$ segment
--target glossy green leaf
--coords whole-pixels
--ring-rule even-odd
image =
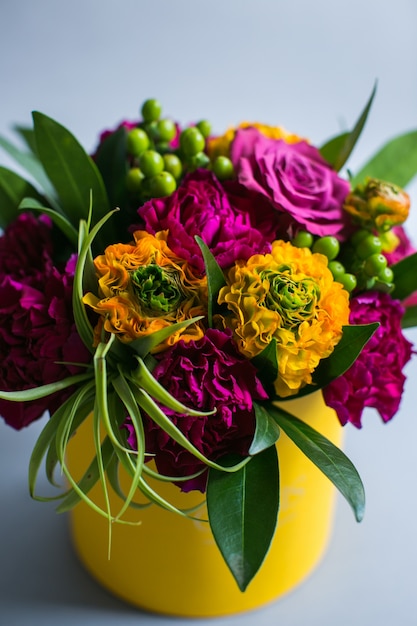
[[[253,404],[255,413],[256,423],[256,427],[254,437],[249,452],[250,455],[255,455],[275,444],[279,437],[280,431],[275,421],[270,416],[263,406],[254,402]]]
[[[352,508],[358,523],[363,518],[365,506],[365,497],[364,488],[360,477],[355,467],[344,453],[325,437],[302,421],[281,408],[270,404],[267,409],[271,416],[275,419],[279,426],[294,443],[331,481],[346,499]]]
[[[410,306],[412,307],[407,307],[404,315],[401,322],[402,328],[409,328],[417,326],[417,306]]]
[[[0,228],[4,228],[18,216],[19,205],[24,198],[30,194],[39,199],[39,195],[34,187],[20,176],[7,168],[0,167]]]
[[[195,239],[201,250],[204,260],[207,279],[208,293],[208,321],[209,327],[212,327],[213,321],[213,314],[217,301],[218,295],[220,290],[226,283],[226,282],[223,272],[208,247],[199,236],[195,236]]]
[[[395,288],[391,295],[396,299],[403,300],[412,294],[417,291],[417,253],[415,253],[406,257],[391,267],[391,268],[394,273],[394,280]]]
[[[108,199],[102,178],[94,162],[71,133],[65,128],[52,119],[39,112],[33,112],[34,128],[38,155],[47,174],[58,194],[62,208],[70,221],[77,228],[80,220],[87,219],[91,192],[93,199],[93,218],[95,223],[109,212]]]
[[[118,207],[125,208],[127,201],[126,177],[128,170],[126,140],[127,134],[126,129],[122,126],[103,140],[99,146],[95,155],[95,162],[103,178],[111,207]]]
[[[314,392],[322,388],[347,371],[357,358],[363,348],[375,332],[379,325],[378,323],[363,325],[352,325],[343,327],[343,334],[342,338],[335,348],[332,354],[327,358],[321,360],[313,375],[313,384],[304,386],[298,393],[298,397],[304,396]]]
[[[365,107],[355,125],[353,129],[350,133],[344,133],[332,139],[320,149],[322,155],[332,166],[337,171],[339,171],[347,161],[361,134],[366,122],[376,91],[376,83],[370,97]]]
[[[258,376],[265,385],[272,385],[278,376],[277,340],[273,337],[269,344],[265,347],[263,351],[253,358],[251,361],[254,364],[258,371]]]
[[[207,489],[207,506],[210,525],[216,542],[224,559],[233,575],[241,591],[244,591],[261,566],[270,546],[276,528],[279,504],[279,474],[276,448],[273,446],[254,456],[248,464],[238,472],[231,474],[210,470]]]
[[[78,232],[64,216],[55,210],[45,206],[40,202],[34,198],[29,197],[25,197],[21,202],[18,208],[23,211],[28,210],[45,214],[49,216],[55,224],[67,238],[74,248],[77,246],[78,238]]]
[[[14,129],[21,137],[24,141],[27,147],[29,148],[30,152],[36,155],[36,140],[34,130],[32,127],[26,127],[18,125],[14,125]]]
[[[375,178],[393,183],[403,188],[413,179],[417,172],[417,131],[413,131],[395,138],[382,147],[373,158],[368,161],[353,178],[351,182],[353,187],[364,182],[366,177]]]

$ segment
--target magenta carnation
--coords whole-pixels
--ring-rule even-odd
[[[203,417],[194,417],[178,414],[168,409],[164,409],[167,415],[188,438],[190,442],[212,461],[226,454],[233,453],[247,455],[255,430],[255,420],[253,400],[266,399],[267,395],[256,375],[256,368],[238,353],[230,333],[209,329],[201,340],[186,343],[181,341],[164,353],[153,371],[155,377],[169,393],[187,406],[203,411],[217,410],[215,414]],[[169,476],[184,477],[203,470],[206,466],[178,444],[150,419],[145,418],[147,452],[155,454],[155,461],[159,472]],[[207,470],[198,477],[179,483],[183,491],[197,490],[206,491]],[[131,427],[129,443],[136,447]]]
[[[54,264],[52,258],[53,250],[50,219],[46,217],[36,218],[30,214],[21,214],[6,230],[0,241],[0,389],[4,391],[18,391],[54,382],[81,371],[79,367],[59,363],[63,361],[71,363],[86,363],[91,358],[76,331],[72,310],[72,286],[76,259],[72,258],[61,272]],[[32,402],[18,402],[0,401],[0,413],[8,424],[18,430],[40,417],[48,409],[52,412],[60,406],[69,394],[69,389]]]
[[[321,156],[316,148],[304,141],[292,144],[266,137],[255,128],[238,129],[231,146],[231,157],[239,182],[247,189],[267,198],[276,211],[277,226],[283,217],[291,216],[293,233],[302,228],[318,236],[334,235],[340,237],[344,228],[347,224],[347,217],[343,209],[343,203],[350,189],[349,183],[341,178],[337,174]]]
[[[412,344],[402,335],[401,322],[404,310],[399,301],[393,299],[387,294],[380,292],[368,292],[352,298],[350,307],[351,311],[349,320],[351,324],[364,324],[378,322],[380,325],[355,362],[344,374],[335,380],[323,390],[326,404],[335,409],[341,423],[352,422],[356,427],[361,428],[361,418],[364,407],[373,407],[378,411],[384,422],[389,421],[398,410],[404,386],[405,377],[402,371],[412,354]]]
[[[179,187],[171,196],[150,200],[137,210],[143,220],[145,229],[153,234],[161,230],[169,230],[167,245],[179,256],[189,262],[200,272],[204,272],[204,264],[200,250],[195,240],[195,235],[200,236],[209,248],[222,268],[230,267],[238,259],[246,260],[255,253],[266,253],[271,249],[263,234],[251,225],[251,216],[247,209],[246,203],[237,196],[229,197],[220,182],[208,170],[199,170],[188,175]]]

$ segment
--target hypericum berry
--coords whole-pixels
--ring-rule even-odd
[[[365,229],[359,229],[359,230],[355,232],[351,238],[351,242],[354,247],[356,247],[360,242],[360,241],[366,237],[371,234],[369,230]]]
[[[215,160],[213,164],[213,171],[216,176],[220,180],[226,180],[232,178],[234,174],[234,169],[233,165],[231,161],[228,157],[224,156],[218,156]]]
[[[197,127],[190,127],[181,132],[180,138],[180,145],[181,149],[186,156],[193,156],[203,151],[205,146],[205,141],[204,137]]]
[[[356,248],[356,252],[358,256],[362,259],[366,259],[371,255],[380,253],[382,249],[382,243],[379,237],[369,234],[359,242]]]
[[[127,135],[127,150],[130,155],[134,156],[138,156],[144,151],[148,149],[150,144],[149,138],[145,131],[140,128],[133,128]]]
[[[173,176],[176,181],[181,177],[182,171],[182,164],[179,158],[174,154],[167,153],[163,155],[164,163],[164,170],[168,172]]]
[[[172,120],[168,119],[162,119],[157,122],[156,131],[159,141],[168,143],[173,140],[176,134],[176,128],[175,124]]]
[[[141,108],[141,112],[143,120],[148,123],[150,122],[157,121],[160,117],[162,111],[162,107],[160,103],[157,99],[147,99],[143,104]]]
[[[312,234],[305,230],[301,230],[296,234],[291,243],[295,246],[299,248],[310,248],[313,244],[314,238]]]
[[[139,160],[139,166],[143,173],[147,177],[151,177],[156,175],[163,171],[164,167],[164,161],[162,156],[157,152],[153,150],[146,150],[140,155]]]
[[[176,187],[176,182],[174,178],[168,171],[163,171],[156,175],[152,176],[149,180],[149,192],[152,197],[162,197],[167,196],[171,194],[175,191]]]
[[[381,271],[382,273],[387,267],[387,259],[383,254],[379,253],[374,253],[368,257],[365,261],[364,266],[364,272],[370,277],[379,276]]]
[[[205,138],[206,138],[210,135],[211,131],[211,123],[206,120],[200,120],[196,125],[196,126],[203,136]]]
[[[390,267],[386,267],[378,273],[378,279],[383,282],[386,283],[390,284],[394,282],[394,273]]]
[[[332,274],[335,280],[339,281],[339,278],[345,274],[345,269],[343,265],[338,261],[333,260],[329,262],[328,267]]]
[[[187,159],[187,164],[190,170],[195,170],[199,168],[205,168],[209,165],[210,161],[209,157],[203,152],[200,152],[192,156]]]
[[[136,168],[131,168],[128,172],[126,176],[126,187],[130,193],[134,193],[138,192],[141,188],[144,177],[143,172],[139,168],[135,167]]]
[[[356,277],[352,274],[348,273],[343,274],[337,278],[337,282],[341,283],[346,291],[351,292],[355,289],[357,285],[357,281]]]
[[[332,236],[325,236],[316,240],[313,246],[312,251],[315,253],[319,253],[324,255],[330,260],[335,259],[339,253],[340,249],[340,245],[338,240]]]

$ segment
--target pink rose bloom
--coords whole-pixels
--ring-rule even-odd
[[[276,220],[278,225],[281,218],[290,216],[292,223],[290,236],[300,229],[305,229],[315,235],[322,236],[330,235],[343,238],[343,228],[348,225],[348,219],[342,207],[350,188],[349,183],[340,177],[321,156],[317,149],[304,141],[289,144],[282,140],[275,140],[266,137],[254,128],[238,129],[231,146],[231,157],[239,182],[245,187],[267,198],[276,211]]]
[[[399,301],[392,299],[390,295],[380,292],[368,292],[352,298],[351,303],[350,324],[362,324],[379,322],[380,326],[365,346],[356,361],[345,373],[322,390],[326,404],[335,410],[342,425],[350,422],[361,429],[361,418],[364,407],[374,407],[378,412],[385,423],[395,415],[399,407],[405,380],[402,370],[411,357],[413,345],[402,335],[401,322],[404,310]]]
[[[190,442],[211,460],[215,460],[228,453],[232,452],[246,457],[255,431],[253,400],[266,399],[267,395],[256,375],[256,369],[250,362],[239,354],[231,338],[231,333],[210,329],[200,341],[179,342],[162,354],[153,372],[154,376],[170,394],[186,405],[202,411],[209,411],[216,407],[218,412],[210,416],[198,417],[177,414],[164,408],[165,413],[182,432],[186,434]],[[178,444],[149,418],[145,417],[146,451],[155,454],[155,463],[160,473],[172,476],[183,477],[204,470],[200,476],[178,483],[183,491],[198,490],[205,492],[207,477],[206,466]],[[129,443],[135,450],[136,444],[132,425],[127,421],[125,425],[130,432]]]
[[[71,258],[65,268],[58,269],[51,258],[53,250],[50,219],[44,216],[38,219],[28,213],[19,216],[6,230],[0,241],[0,389],[4,391],[17,391],[55,382],[75,373],[79,373],[83,370],[76,366],[62,364],[61,362],[87,363],[91,357],[77,333],[72,312],[72,288],[75,265],[75,257]],[[72,390],[64,390],[45,398],[29,402],[12,402],[0,400],[0,413],[8,424],[19,430],[42,416],[46,410],[55,411],[70,394]]]
[[[209,248],[222,268],[230,267],[237,259],[246,260],[255,253],[263,254],[271,249],[264,235],[256,228],[252,226],[251,215],[248,211],[246,203],[237,196],[229,197],[222,185],[210,171],[202,169],[186,176],[183,182],[173,194],[164,198],[152,199],[138,209],[138,214],[143,219],[145,229],[153,234],[161,230],[169,230],[167,244],[176,254],[190,263],[200,272],[204,272],[204,264],[200,249],[195,240],[195,235],[199,235]]]

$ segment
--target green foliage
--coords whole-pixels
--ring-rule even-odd
[[[391,267],[391,268],[394,273],[394,281],[395,287],[391,297],[401,300],[403,300],[412,294],[417,291],[417,253],[415,253],[406,257]]]
[[[205,265],[208,289],[208,323],[210,327],[212,327],[213,319],[213,314],[218,295],[220,290],[226,283],[224,275],[218,264],[208,247],[200,237],[196,236],[195,239],[202,253]]]
[[[18,175],[4,167],[0,167],[0,204],[1,208],[0,215],[0,228],[4,228],[16,218],[18,214],[18,208],[24,197],[30,195],[38,198],[39,196],[35,188],[28,182]]]

